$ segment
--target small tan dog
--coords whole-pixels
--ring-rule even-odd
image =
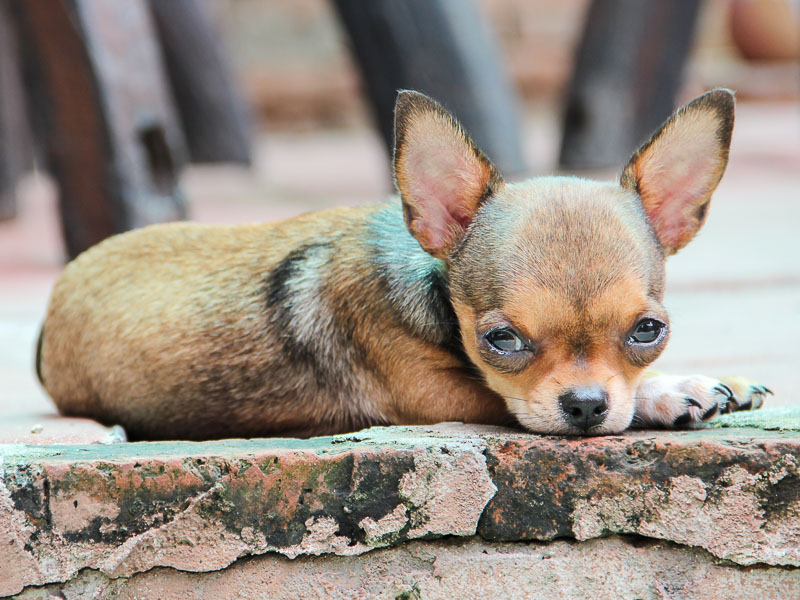
[[[154,226],[112,237],[84,253],[66,267],[52,294],[36,361],[41,380],[61,412],[123,425],[133,439],[203,439],[229,436],[308,435],[344,432],[375,424],[420,424],[458,420],[477,423],[520,423],[531,431],[555,434],[604,434],[621,432],[630,426],[685,427],[725,410],[759,407],[769,390],[744,380],[644,374],[644,369],[663,351],[670,333],[663,305],[665,257],[684,247],[704,224],[711,195],[725,170],[733,122],[734,94],[722,89],[706,93],[678,111],[629,161],[618,184],[551,176],[508,185],[450,114],[428,97],[409,91],[398,94],[394,167],[400,198],[378,206],[333,209],[271,224],[218,226],[178,223]]]

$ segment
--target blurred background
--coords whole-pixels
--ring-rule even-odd
[[[174,0],[170,1],[54,0],[46,5],[29,0],[9,0],[0,4],[0,422],[26,424],[53,410],[32,372],[34,345],[50,289],[67,258],[109,234],[153,222],[183,218],[219,223],[272,220],[326,207],[378,202],[393,192],[390,166],[391,112],[396,88],[415,88],[430,94],[456,113],[479,144],[509,179],[560,172],[610,179],[616,176],[630,153],[679,105],[715,86],[737,91],[737,118],[728,171],[712,203],[708,223],[697,240],[669,262],[667,304],[673,319],[672,342],[657,366],[668,371],[750,375],[776,390],[775,405],[795,403],[791,376],[800,356],[794,337],[800,333],[800,245],[795,223],[800,222],[800,0],[407,0]]]

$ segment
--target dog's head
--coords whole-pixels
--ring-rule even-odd
[[[508,184],[450,114],[428,97],[415,92],[400,92],[396,110],[395,177],[402,199],[406,226],[425,251],[447,262],[451,296],[466,353],[482,373],[490,388],[505,398],[508,407],[523,425],[536,432],[578,434],[615,433],[629,427],[634,411],[634,393],[642,370],[662,353],[669,335],[668,318],[663,305],[664,259],[688,243],[704,223],[711,196],[726,167],[733,120],[734,95],[728,90],[713,90],[680,109],[631,157],[618,183],[604,183],[571,177],[546,177]]]

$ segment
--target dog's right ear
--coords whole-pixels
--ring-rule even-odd
[[[480,205],[503,184],[502,178],[490,161],[475,145],[452,115],[427,96],[413,91],[400,91],[397,98],[395,117],[394,169],[396,182],[401,195],[406,226],[425,251],[438,258],[447,259],[459,244]]]
[[[667,255],[673,254],[684,246],[694,237],[705,221],[711,196],[726,169],[734,117],[734,93],[726,89],[716,89],[702,95],[677,111],[631,158],[621,177],[621,186],[639,194],[645,212],[661,245]]]

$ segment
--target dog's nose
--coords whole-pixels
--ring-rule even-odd
[[[608,392],[599,386],[585,386],[572,388],[563,393],[559,397],[559,403],[564,414],[566,421],[571,425],[586,430],[603,422],[608,414]]]

